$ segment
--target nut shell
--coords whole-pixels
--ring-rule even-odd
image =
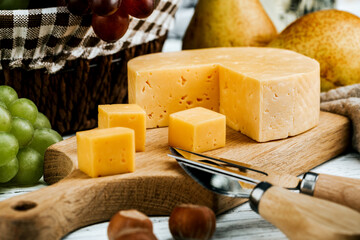
[[[210,208],[203,206],[188,204],[183,204],[174,208],[171,214],[169,221],[169,225],[170,231],[174,239],[178,240],[182,239],[195,240],[203,240],[210,239],[213,234],[215,230],[216,224],[216,220],[214,212]]]
[[[120,234],[113,240],[157,240],[156,236],[151,232],[147,229],[135,228],[131,229],[127,229],[120,232]]]
[[[151,233],[152,233],[153,230],[153,226],[151,220],[144,214],[136,210],[122,210],[115,214],[111,219],[108,228],[107,232],[108,234],[109,240],[113,240],[117,238],[120,234],[122,232],[126,230],[135,229],[143,229]]]

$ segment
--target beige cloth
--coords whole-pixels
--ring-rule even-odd
[[[360,153],[360,84],[355,84],[347,86],[343,87],[340,87],[321,94],[321,110],[331,112],[349,117],[352,122],[353,129],[352,144],[353,148]]]

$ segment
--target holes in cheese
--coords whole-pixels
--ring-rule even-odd
[[[293,136],[303,132],[317,125],[320,111],[320,68],[317,61],[289,50],[266,48],[241,47],[239,48],[222,48],[206,49],[144,55],[130,60],[128,66],[129,102],[139,104],[149,114],[146,119],[148,128],[167,126],[170,114],[192,107],[202,107],[216,111],[226,115],[228,126],[245,134],[255,140],[261,142]],[[146,81],[151,82],[152,88],[142,92],[142,88],[146,85]],[[181,78],[186,79],[186,84],[182,85],[178,82]],[[162,104],[162,108],[157,107],[158,102]],[[165,108],[168,114],[162,113]],[[186,95],[186,99],[180,99]],[[148,72],[153,73],[150,77]],[[191,104],[186,103],[191,100]]]
[[[187,80],[182,76],[181,77],[181,85],[185,85]]]

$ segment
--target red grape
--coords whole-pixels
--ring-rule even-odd
[[[108,16],[113,14],[117,11],[121,4],[121,0],[89,0],[90,6],[94,13],[100,16]]]
[[[121,7],[122,8],[130,15],[137,18],[145,18],[149,16],[150,16],[154,9],[154,0],[123,0]]]
[[[114,42],[121,38],[126,32],[128,28],[129,24],[129,15],[124,11],[123,11],[121,7],[118,11],[111,15],[106,17],[93,14],[92,19],[92,26],[94,31],[98,37],[107,42]]]
[[[72,13],[76,15],[83,15],[89,11],[89,5],[88,0],[67,0],[68,4],[67,5],[68,10]]]
[[[67,1],[65,0],[57,0],[57,4],[56,2],[57,6],[67,6]]]

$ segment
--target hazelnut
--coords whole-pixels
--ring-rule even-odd
[[[108,234],[109,240],[114,240],[122,231],[132,229],[144,229],[152,233],[153,229],[152,223],[150,219],[144,214],[136,210],[124,210],[117,212],[111,219],[108,228],[107,232]]]
[[[133,228],[131,229],[126,229],[120,232],[114,240],[157,240],[156,236],[150,231],[148,229],[138,228]]]
[[[170,215],[169,224],[170,231],[174,239],[179,240],[179,239],[198,240],[203,240],[210,239],[213,234],[215,230],[216,224],[216,220],[214,212],[209,208],[205,206],[194,205],[190,204],[182,204],[175,207]]]

